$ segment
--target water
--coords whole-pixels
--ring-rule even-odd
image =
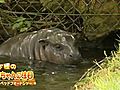
[[[77,65],[79,66],[71,65],[65,65],[67,66],[53,64],[49,63],[45,63],[41,66],[43,67],[38,68],[34,68],[35,77],[37,84],[34,86],[22,86],[18,87],[12,86],[3,86],[5,87],[1,86],[0,89],[1,90],[72,90],[73,85],[75,84],[84,73],[91,65]],[[16,67],[21,67],[24,66],[29,67],[29,65],[26,60],[20,59],[19,60],[11,59],[8,57],[0,57],[0,63],[7,63],[5,62],[14,63],[18,66]],[[21,65],[22,63],[22,66]]]

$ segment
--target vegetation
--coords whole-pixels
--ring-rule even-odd
[[[97,66],[98,67],[96,67],[89,69],[85,77],[80,79],[79,82],[74,85],[74,90],[120,90],[120,51],[116,52],[118,53],[113,52],[115,53],[112,53],[112,57],[107,57],[101,62],[103,63],[99,62],[102,64],[100,64],[96,62]]]
[[[77,12],[80,13],[82,17],[84,22],[83,21],[84,25],[84,30],[82,30],[86,33],[85,34],[89,40],[93,40],[97,38],[101,37],[108,34],[110,32],[114,30],[114,31],[119,28],[120,24],[118,23],[116,22],[118,22],[120,17],[118,16],[120,16],[119,11],[119,1],[117,0],[45,0],[47,1],[43,0],[40,0],[43,6],[51,12],[57,13],[62,14],[60,13],[66,14],[64,13],[69,14],[69,13],[72,14]],[[73,7],[74,5],[74,9],[70,7]],[[62,6],[62,10],[61,8]]]
[[[20,32],[28,31],[28,28],[32,27],[31,26],[31,22],[26,20],[26,18],[20,17],[19,18],[18,17],[14,23],[13,22],[12,28],[15,29],[16,29]]]
[[[5,0],[0,0],[0,3],[5,3]]]
[[[27,20],[27,19],[22,17],[18,17],[12,24],[12,28],[13,30],[17,30],[17,32],[24,32],[27,31],[25,32],[29,31],[30,28],[32,24],[32,22]]]
[[[8,15],[6,16],[13,14],[13,16],[24,16],[24,18],[33,18],[33,20],[36,20],[34,24],[37,24],[35,25],[37,28],[41,28],[50,27],[56,25],[55,27],[57,27],[70,31],[76,29],[75,27],[80,30],[80,31],[84,32],[86,37],[90,40],[95,40],[95,39],[109,34],[110,32],[120,28],[119,25],[120,27],[119,18],[120,20],[119,8],[119,4],[120,4],[119,0],[78,0],[40,0],[37,3],[35,2],[39,0],[30,0],[25,1],[23,0],[19,0],[17,3],[19,4],[16,4],[16,1],[12,0],[5,0],[6,2],[6,5],[2,5],[1,8],[4,11],[1,15],[3,19],[7,19],[9,17],[5,17],[3,14],[3,13],[7,13]],[[26,25],[25,24],[25,22],[23,23],[23,21],[20,21],[20,23],[14,24],[13,27],[16,27],[17,25],[17,31],[23,32],[24,31],[28,30],[27,28],[21,25]],[[81,19],[79,21],[79,16],[76,14],[78,14],[82,17],[84,26],[84,29],[83,27],[81,31],[80,28],[80,23],[79,23]],[[1,21],[7,23],[9,19],[5,21]],[[1,0],[0,1],[0,2],[4,2],[4,0]],[[20,27],[22,26],[22,28],[23,29],[18,28],[19,27]],[[70,28],[73,26],[74,29]],[[8,7],[10,8],[8,9],[7,9]],[[8,10],[10,9],[11,7],[11,10]],[[7,7],[5,6],[8,5]],[[45,13],[46,15],[43,14]],[[39,18],[40,15],[40,20]],[[47,14],[47,18],[46,16]]]

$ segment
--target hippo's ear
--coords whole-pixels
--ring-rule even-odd
[[[48,44],[50,42],[48,40],[44,39],[40,39],[39,42],[41,44]]]
[[[45,39],[40,39],[39,42],[43,47],[44,49],[45,47],[46,46],[49,44],[49,41]]]

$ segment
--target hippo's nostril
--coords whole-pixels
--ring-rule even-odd
[[[74,56],[70,55],[68,56],[72,57]]]

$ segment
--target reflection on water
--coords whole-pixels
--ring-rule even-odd
[[[72,86],[78,81],[82,74],[84,74],[84,72],[92,65],[88,65],[74,66],[73,65],[69,66],[57,65],[48,63],[44,63],[44,65],[42,65],[42,67],[36,69],[35,67],[34,69],[35,77],[37,84],[36,86],[25,86],[17,87],[13,86],[5,87],[1,87],[0,90],[72,90]],[[14,60],[7,57],[2,57],[4,56],[0,57],[0,63],[7,63],[5,62],[13,63],[17,64],[17,68],[18,67],[26,66],[26,68],[29,67],[28,61],[26,60],[21,59],[17,60],[14,59]]]

